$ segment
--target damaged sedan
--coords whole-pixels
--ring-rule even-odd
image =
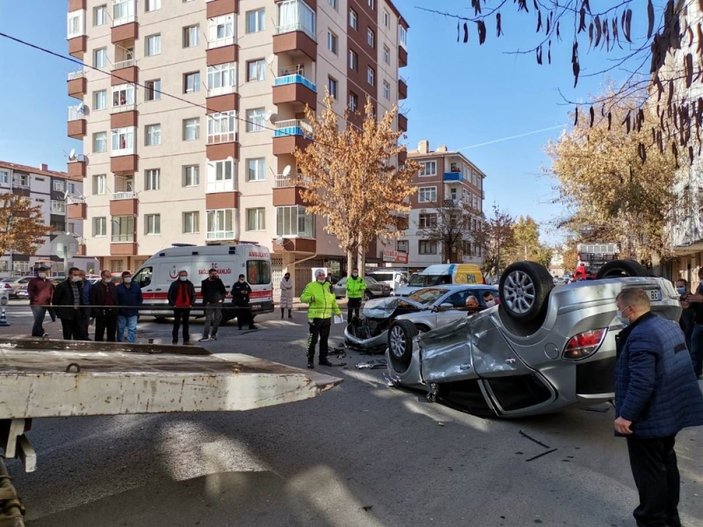
[[[587,406],[612,400],[614,396],[615,337],[623,327],[616,317],[615,297],[624,288],[642,288],[649,294],[653,313],[677,323],[681,313],[678,294],[669,280],[648,276],[645,268],[633,262],[615,260],[602,267],[596,280],[576,282],[555,288],[548,270],[534,262],[518,262],[509,266],[503,273],[499,288],[501,304],[420,334],[412,322],[398,318],[390,324],[387,353],[388,373],[393,384],[426,391],[429,399],[480,416],[519,417],[553,412],[572,406]]]

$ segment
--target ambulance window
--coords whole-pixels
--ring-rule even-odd
[[[145,287],[151,284],[152,271],[153,267],[146,267],[141,269],[135,274],[133,278],[133,282],[137,284],[141,287]]]
[[[266,284],[270,283],[270,264],[268,261],[260,260],[251,260],[247,262],[247,282],[252,285],[257,284]]]

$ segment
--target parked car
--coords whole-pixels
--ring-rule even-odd
[[[547,269],[534,262],[518,262],[505,268],[499,287],[500,305],[425,333],[419,333],[412,321],[396,319],[390,326],[387,355],[389,375],[396,385],[427,390],[428,398],[482,416],[518,417],[553,412],[573,405],[594,405],[614,398],[615,338],[623,326],[616,317],[615,297],[624,288],[642,287],[649,294],[653,312],[677,324],[681,313],[678,294],[669,280],[649,276],[646,269],[633,262],[615,260],[603,266],[596,280],[576,282],[555,287]]]
[[[385,351],[388,338],[388,330],[394,320],[404,320],[413,325],[417,332],[429,331],[443,324],[447,324],[467,317],[466,299],[471,295],[479,299],[479,309],[486,307],[483,297],[483,293],[490,292],[494,297],[498,297],[498,288],[494,286],[480,285],[442,285],[417,290],[405,297],[394,296],[387,298],[370,300],[363,307],[360,320],[352,321],[345,330],[345,343],[350,346],[368,351]]]
[[[409,275],[407,271],[388,268],[376,268],[365,273],[365,277],[373,277],[377,282],[386,283],[391,288],[391,294],[393,294],[396,288],[407,284]]]
[[[19,298],[20,296],[19,292],[23,289],[25,290],[24,296],[26,299],[26,289],[29,282],[34,276],[24,276],[22,277],[13,277],[2,279],[0,282],[0,289],[5,290],[8,294],[10,298]]]
[[[366,289],[364,294],[364,298],[367,299],[390,296],[391,291],[389,286],[385,283],[377,282],[373,277],[365,276],[364,278],[366,285]],[[347,277],[343,277],[332,286],[333,293],[335,294],[336,298],[342,298],[346,296],[346,285]]]

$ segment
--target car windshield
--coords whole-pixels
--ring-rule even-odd
[[[436,285],[443,283],[449,283],[450,278],[449,275],[432,275],[416,274],[411,277],[408,286],[420,287]]]
[[[393,279],[393,274],[391,273],[373,273],[373,275],[367,275],[367,277],[372,278],[373,278],[378,281],[392,281]]]
[[[365,282],[367,285],[372,284],[377,284],[378,282],[373,277],[369,276],[365,276],[364,278]]]
[[[443,288],[424,288],[415,291],[408,296],[408,298],[423,305],[427,305],[432,303],[447,292],[447,290]]]

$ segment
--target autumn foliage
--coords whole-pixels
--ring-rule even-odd
[[[11,251],[20,254],[34,254],[39,246],[44,242],[43,238],[49,234],[50,228],[44,223],[41,208],[37,206],[32,206],[30,201],[25,197],[10,193],[0,194],[0,254],[5,254]]]

